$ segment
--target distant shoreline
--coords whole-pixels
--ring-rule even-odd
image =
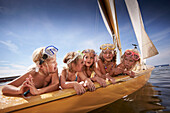
[[[161,67],[170,66],[170,64],[163,64],[161,65],[157,65],[153,67]]]

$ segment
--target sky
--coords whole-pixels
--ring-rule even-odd
[[[63,62],[63,58],[68,52],[81,50],[88,49],[94,49],[98,55],[100,52],[100,45],[107,43],[112,43],[112,39],[105,26],[103,21],[98,7],[97,0],[0,0],[0,66],[0,77],[10,76],[15,75],[20,75],[25,73],[29,66],[33,64],[32,58],[32,54],[35,49],[41,47],[52,45],[56,46],[59,50],[57,54],[57,60],[59,71],[60,73],[63,66],[66,66]],[[153,57],[147,59],[147,64],[151,65],[170,64],[170,37],[169,39],[170,33],[170,0],[138,0],[144,23],[145,29],[148,35],[158,50],[159,54]],[[116,6],[119,29],[122,48],[123,52],[127,49],[133,48],[132,43],[137,43],[135,35],[125,5],[124,0],[116,0]]]

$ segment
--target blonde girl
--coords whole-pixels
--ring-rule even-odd
[[[83,59],[85,64],[83,68],[83,71],[82,71],[86,76],[92,80],[92,81],[97,82],[102,86],[105,87],[106,85],[106,81],[102,78],[101,77],[102,75],[100,71],[96,68],[97,56],[94,50],[92,49],[85,49],[87,50],[83,50],[82,54],[83,52],[84,56]]]
[[[90,91],[94,91],[95,89],[95,87],[93,83],[84,75],[83,74],[79,75],[78,72],[81,72],[84,64],[83,61],[83,56],[81,52],[70,52],[68,53],[67,53],[63,60],[63,62],[67,64],[67,68],[63,68],[62,72],[60,76],[60,80],[61,86],[63,89],[72,88],[74,88],[77,94],[82,94],[86,92],[85,88],[83,87],[87,86],[88,87]]]
[[[137,65],[135,64],[140,63],[140,56],[138,51],[136,50],[138,49],[130,49],[126,50],[124,54],[123,54],[121,58],[121,62],[117,67],[118,70],[120,70],[114,73],[115,75],[122,74],[126,74],[130,76],[130,77],[134,77],[135,75],[135,73],[131,70]]]
[[[59,84],[58,71],[56,59],[56,52],[59,50],[55,47],[53,46],[49,46],[47,47],[43,47],[36,49],[33,53],[32,57],[33,61],[36,65],[30,69],[27,73],[16,79],[3,87],[2,92],[5,94],[10,94],[15,95],[24,94],[25,96],[28,94],[34,95],[38,95],[44,93],[53,91],[59,89]]]
[[[115,83],[115,81],[113,77],[111,76],[115,75],[112,73],[115,71],[113,71],[116,66],[116,54],[115,45],[111,44],[104,44],[100,46],[101,51],[102,50],[99,56],[98,64],[98,68],[104,76],[103,77],[103,78],[108,79],[113,83]]]

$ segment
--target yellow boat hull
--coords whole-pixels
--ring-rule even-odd
[[[48,93],[36,96],[33,96],[25,98],[21,96],[20,97],[8,96],[3,95],[1,91],[0,98],[0,112],[11,112],[11,111],[19,113],[37,113],[58,112],[72,113],[80,112],[82,113],[90,111],[108,104],[113,102],[117,100],[134,92],[144,86],[149,79],[152,71],[154,69],[153,67],[149,68],[149,69],[141,71],[139,76],[132,79],[127,76],[123,76],[115,77],[117,82],[118,81],[122,81],[123,79],[123,82],[119,82],[115,84],[111,84],[104,88],[100,88],[99,84],[95,83],[97,90],[93,92],[90,92],[88,90],[85,94],[81,95],[76,95],[76,92],[72,89],[66,89]]]

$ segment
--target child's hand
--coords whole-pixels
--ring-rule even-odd
[[[29,86],[30,92],[33,96],[34,95],[38,95],[39,93],[38,89],[35,87],[32,76],[30,74],[28,79],[27,77],[26,80],[27,84],[26,84],[28,88]]]
[[[121,68],[119,67],[114,69],[114,74],[117,75],[123,73],[124,70]]]
[[[27,84],[26,86],[27,82],[25,80],[19,88],[18,92],[19,94],[23,94],[26,90],[27,88]]]
[[[130,76],[132,78],[136,77],[135,76],[135,74],[132,70]]]
[[[99,86],[106,87],[107,86],[106,82],[103,78],[97,77],[96,76],[96,81],[101,85]]]
[[[112,78],[108,79],[113,83],[111,84],[115,84],[116,82],[114,78]]]
[[[87,78],[85,82],[85,86],[87,86],[90,91],[92,91],[96,90],[94,83],[88,78]]]
[[[112,83],[113,84],[117,83],[116,82],[114,78],[109,75],[109,73],[106,74],[106,79],[110,80]]]
[[[75,83],[74,86],[74,88],[77,94],[80,95],[85,93],[86,91],[84,87],[80,84],[79,83]]]
[[[123,72],[127,74],[132,78],[136,77],[135,76],[135,73],[132,71],[125,71]]]

